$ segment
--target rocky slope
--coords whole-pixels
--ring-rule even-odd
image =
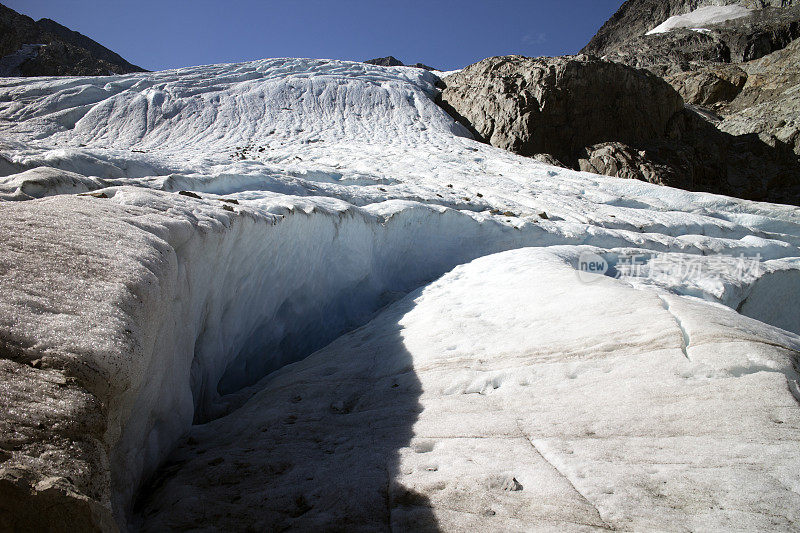
[[[784,49],[773,53],[760,59],[739,65],[748,77],[738,95],[721,109],[725,119],[718,125],[721,130],[735,135],[756,134],[767,144],[778,147],[787,147],[800,156],[800,83],[800,39],[794,41]]]
[[[597,33],[581,51],[581,53],[603,56],[638,38],[673,16],[686,14],[704,6],[721,5],[737,5],[752,9],[759,9],[772,6],[777,7],[781,6],[781,0],[628,0],[620,8],[600,29]]]
[[[0,4],[0,76],[75,76],[120,74],[144,71],[139,67],[131,64],[115,53],[83,35],[67,28],[50,19],[34,20]]]
[[[749,11],[749,15],[714,24],[702,24],[700,30],[688,28],[677,28],[654,34],[641,33],[613,46],[600,48],[593,53],[611,60],[642,68],[646,68],[662,76],[699,69],[706,63],[740,63],[754,60],[781,49],[800,36],[800,6],[787,8],[768,8]],[[653,18],[651,24],[656,24],[659,19]]]
[[[781,2],[756,1],[670,1],[630,0],[605,24],[583,51],[594,55],[577,58],[490,58],[446,78],[441,104],[485,142],[541,160],[591,172],[765,201],[800,204],[800,127],[797,119],[800,108],[800,6],[780,7]],[[653,91],[658,76],[678,92]]]
[[[630,0],[601,29],[584,50],[616,62],[647,69],[663,77],[679,91],[687,103],[711,108],[723,118],[720,130],[736,135],[757,134],[767,145],[787,147],[800,155],[799,130],[795,125],[798,107],[796,86],[800,85],[797,65],[800,60],[800,6],[780,7],[781,2],[724,2],[750,8],[749,15],[714,24],[702,25],[702,29],[678,28],[654,34],[648,32],[672,15],[698,13],[694,10],[712,2],[657,2],[658,6],[646,0]]]
[[[617,64],[583,56],[533,59],[520,56],[487,58],[448,77],[439,101],[445,108],[460,118],[481,138],[493,145],[526,156],[547,153],[564,162],[573,162],[581,148],[598,142],[615,139],[630,143],[666,138],[668,120],[684,106],[680,96],[664,81],[653,75]]]
[[[485,142],[524,155],[586,171],[689,189],[720,193],[751,199],[800,204],[800,166],[795,155],[781,143],[768,143],[757,137],[721,131],[694,109],[685,109],[680,95],[666,82],[650,72],[587,56],[533,59],[512,56],[486,59],[444,79],[445,86],[440,98],[441,105]]]

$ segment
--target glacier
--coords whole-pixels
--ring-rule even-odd
[[[56,478],[68,500],[81,500],[122,529],[213,528],[484,529],[785,529],[798,519],[798,352],[800,348],[800,209],[681,190],[556,168],[479,143],[434,102],[439,78],[425,70],[328,60],[271,59],[102,78],[0,78],[0,339],[6,419],[1,427],[19,442],[5,464],[30,473],[32,487]],[[612,269],[604,276],[579,272],[582,253],[602,258]],[[697,267],[652,276],[657,261]],[[646,269],[624,270],[624,258],[639,256]],[[758,268],[736,276],[736,261],[756,261]]]

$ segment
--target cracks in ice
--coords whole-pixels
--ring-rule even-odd
[[[527,433],[523,431],[520,425],[520,420],[515,421],[520,436],[526,440],[535,453],[545,461],[558,475],[564,479],[578,496],[595,511],[597,519],[599,520],[602,525],[601,527],[610,531],[616,530],[610,524],[605,521],[596,505],[591,501],[581,492],[564,472],[563,472],[544,456]]]
[[[690,337],[679,316],[672,310],[670,305],[664,297],[659,295],[659,299],[661,300],[663,308],[672,315],[681,333],[682,340],[681,343],[681,350],[686,359],[690,359],[688,352],[691,341]]]

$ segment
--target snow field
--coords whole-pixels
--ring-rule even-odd
[[[580,282],[569,262],[570,247],[551,249],[527,248],[486,256],[465,264],[387,308],[372,321],[299,362],[281,369],[236,413],[195,428],[170,459],[183,467],[146,500],[142,517],[145,531],[195,526],[205,520],[232,530],[249,523],[264,528],[351,527],[460,530],[472,528],[584,530],[588,528],[645,529],[723,529],[733,527],[780,530],[797,520],[797,494],[785,487],[798,487],[790,436],[800,423],[794,399],[786,393],[787,381],[798,379],[794,368],[800,339],[720,307],[687,298],[634,289],[621,281],[603,277],[590,284]],[[222,502],[209,510],[206,501]],[[705,409],[693,408],[700,397]]]
[[[697,9],[686,14],[673,16],[646,33],[648,35],[664,33],[681,28],[686,28],[698,31],[704,31],[706,26],[716,24],[722,23],[726,21],[745,17],[750,15],[752,10],[739,5],[723,5],[719,6],[704,6]]]
[[[260,526],[318,528],[326,525],[419,528],[436,522],[446,529],[614,527],[636,529],[739,527],[779,530],[795,517],[797,410],[794,398],[798,321],[796,305],[800,213],[796,207],[762,204],[553,168],[476,142],[434,103],[436,77],[426,71],[323,60],[279,59],[104,78],[0,79],[0,200],[38,200],[0,203],[0,328],[4,336],[41,355],[46,368],[61,368],[101,401],[108,426],[101,443],[110,451],[109,463],[85,461],[104,476],[110,471],[115,515],[125,522],[140,484],[163,464],[161,489],[135,518],[144,529]],[[576,273],[580,253],[598,253],[616,270],[632,252],[678,264],[693,261],[704,267],[690,274],[653,277],[646,271],[584,283]],[[740,254],[761,261],[758,273],[741,278],[729,268]],[[65,396],[59,417],[79,412],[83,400]],[[19,390],[48,391],[31,372]]]

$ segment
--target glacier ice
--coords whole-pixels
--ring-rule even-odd
[[[52,419],[103,420],[85,431],[91,445],[69,447],[70,429],[50,455],[38,455],[34,429],[10,459],[45,476],[64,475],[70,464],[86,473],[72,487],[145,529],[194,526],[206,516],[209,498],[220,503],[212,513],[217,526],[312,527],[349,521],[413,527],[436,522],[443,528],[614,527],[628,529],[748,527],[777,530],[796,519],[798,405],[792,394],[797,377],[800,210],[559,169],[478,143],[434,103],[437,78],[425,70],[323,60],[273,59],[103,78],[0,79],[0,312],[0,347],[19,402],[59,376],[82,391],[65,390]],[[617,269],[625,256],[701,265],[689,275],[649,276],[645,270],[583,283],[575,272],[581,253],[595,253]],[[760,268],[750,276],[731,275],[730,265],[739,257],[757,258]],[[130,514],[139,486],[156,479],[135,515]],[[327,489],[309,469],[326,473]]]
[[[755,321],[745,321],[732,309],[664,294],[667,309],[656,292],[639,290],[607,277],[591,284],[581,283],[570,263],[571,248],[524,248],[484,257],[461,266],[390,307],[365,326],[342,337],[311,356],[272,375],[255,396],[234,414],[192,429],[190,437],[170,458],[182,467],[155,489],[144,505],[144,531],[191,528],[203,519],[230,531],[245,527],[311,529],[316,527],[417,530],[432,526],[454,532],[473,528],[575,530],[586,527],[634,530],[721,529],[783,529],[797,519],[796,471],[796,441],[784,439],[800,421],[796,402],[786,390],[787,379],[797,375],[790,362],[800,339]],[[681,323],[691,343],[686,348]],[[782,348],[762,343],[767,338]]]

